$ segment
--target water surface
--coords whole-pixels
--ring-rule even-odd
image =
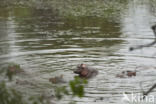
[[[99,71],[99,75],[93,79],[91,79],[86,87],[86,93],[85,97],[81,99],[75,98],[74,100],[79,104],[101,104],[105,103],[112,104],[124,104],[127,102],[122,102],[123,93],[125,92],[130,94],[132,92],[136,94],[141,92],[140,83],[146,91],[155,82],[156,66],[155,53],[156,55],[156,47],[154,46],[131,52],[128,50],[130,46],[135,46],[141,44],[145,44],[153,41],[154,37],[152,30],[150,28],[156,21],[155,12],[156,9],[153,5],[154,1],[144,1],[135,0],[131,1],[129,0],[125,5],[120,7],[120,11],[111,12],[112,14],[104,17],[92,16],[75,16],[71,18],[64,16],[60,16],[58,12],[52,8],[45,8],[27,7],[17,6],[10,9],[3,7],[0,10],[0,61],[1,59],[0,65],[4,65],[6,63],[12,62],[20,64],[27,74],[19,75],[14,79],[26,80],[34,84],[17,85],[13,85],[21,90],[23,93],[35,95],[46,92],[50,93],[53,86],[48,80],[51,77],[63,74],[66,82],[74,78],[73,70],[78,64],[83,63],[93,66]],[[114,77],[119,73],[124,70],[137,70],[137,77],[123,79]],[[64,103],[70,99],[66,98],[62,103]],[[103,96],[103,101],[98,99]]]

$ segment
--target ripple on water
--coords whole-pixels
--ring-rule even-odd
[[[155,81],[156,69],[155,62],[156,64],[155,55],[156,50],[155,46],[131,52],[128,50],[130,46],[135,46],[139,44],[145,44],[154,40],[152,29],[150,29],[151,25],[154,21],[154,13],[154,8],[151,4],[144,1],[135,0],[137,1],[128,1],[129,3],[120,11],[120,17],[103,18],[95,17],[81,17],[74,19],[70,18],[68,19],[54,15],[52,11],[46,10],[36,10],[31,9],[31,12],[26,9],[23,15],[16,15],[16,12],[9,12],[9,17],[4,20],[0,17],[0,65],[11,62],[20,64],[27,74],[17,75],[16,79],[21,80],[22,85],[14,83],[14,86],[18,88],[24,93],[33,95],[43,93],[41,92],[51,94],[55,86],[48,81],[50,77],[54,77],[63,74],[66,81],[70,81],[75,75],[73,71],[79,63],[85,63],[96,68],[100,72],[97,76],[89,81],[89,84],[85,88],[86,93],[84,98],[73,98],[79,104],[126,104],[126,102],[122,102],[123,93],[131,94],[132,92],[137,93],[142,93],[142,87],[145,91],[151,87]],[[137,74],[136,77],[128,78],[116,78],[115,76],[125,70],[136,70]],[[71,98],[65,98],[61,103],[66,104]],[[155,95],[155,91],[151,93]]]

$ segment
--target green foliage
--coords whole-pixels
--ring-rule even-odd
[[[34,97],[29,97],[28,99],[24,99],[24,98],[23,94],[22,94],[16,90],[12,88],[10,88],[6,86],[6,82],[2,81],[4,82],[0,82],[0,104],[48,104],[48,100],[47,102],[42,96]]]
[[[70,87],[74,97],[75,95],[79,97],[83,97],[84,95],[84,85],[88,83],[87,80],[83,79],[82,79],[79,77],[75,77],[75,79],[70,81]]]
[[[2,81],[0,83],[0,104],[49,104],[47,100],[46,100],[41,96],[24,98],[23,94],[17,91],[16,89],[8,87],[7,84],[6,80]],[[5,74],[7,78],[8,76],[9,81],[12,81],[14,75],[18,73],[23,71],[20,66],[20,65],[14,63],[10,63],[6,66],[8,67],[4,67],[0,70],[0,74],[6,73]]]
[[[21,94],[15,90],[11,88],[7,88],[7,87],[4,81],[2,82],[0,82],[0,103],[3,104],[26,104],[23,100]]]
[[[57,99],[61,100],[59,99],[62,99],[63,95],[69,95],[69,93],[66,87],[67,86],[63,86],[61,87],[57,87],[55,90],[55,97],[56,95]]]
[[[45,98],[41,96],[35,97],[30,96],[30,97],[25,98],[22,93],[12,88],[8,87],[6,83],[7,83],[6,80],[0,82],[0,104],[49,104],[49,103]],[[74,79],[69,82],[67,86],[56,87],[55,90],[55,95],[58,100],[60,100],[64,97],[66,96],[73,97],[80,97],[80,98],[84,96],[85,92],[84,91],[84,84],[85,86],[88,82],[88,81],[77,76],[78,77],[74,77]],[[7,66],[5,72],[4,70],[0,70],[0,74],[5,73],[6,76],[8,77],[9,81],[12,81],[13,76],[18,73],[22,71],[23,71],[20,66],[20,65],[12,63]],[[75,104],[75,102],[71,100],[72,101],[68,103],[70,104]]]
[[[55,89],[55,95],[59,100],[63,98],[63,96],[68,95],[69,96],[70,95],[69,92],[73,93],[72,94],[71,93],[72,97],[78,96],[79,97],[83,97],[85,93],[84,90],[84,84],[85,86],[88,82],[88,81],[77,76],[73,79],[75,80],[71,80],[69,83],[70,90],[69,88],[68,90],[66,86],[58,87]]]

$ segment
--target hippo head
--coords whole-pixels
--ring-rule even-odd
[[[79,75],[80,77],[85,78],[90,78],[97,75],[98,73],[98,71],[92,68],[86,66],[88,65],[85,64],[82,64],[78,65],[76,70],[73,72]]]
[[[76,71],[75,69],[74,73],[78,74],[82,74],[81,73],[85,68],[86,70],[86,65],[84,64],[80,64],[79,66],[78,64]]]

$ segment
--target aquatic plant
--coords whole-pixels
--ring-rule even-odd
[[[29,95],[26,97],[19,91],[14,88],[11,87],[7,85],[8,81],[4,79],[1,79],[0,86],[0,103],[3,104],[48,104],[50,103],[49,100],[48,100],[41,95],[42,96],[29,96]],[[60,86],[55,88],[55,97],[59,100],[60,100],[64,97],[67,96],[76,97],[74,96],[83,97],[85,93],[84,90],[84,86],[88,83],[87,80],[82,79],[78,77],[75,77],[74,79],[69,82],[66,86]],[[0,74],[6,73],[6,77],[11,81],[13,80],[13,76],[20,71],[21,71],[21,69],[20,65],[14,63],[10,63],[7,68],[7,70],[1,71],[0,69]],[[71,98],[70,104],[74,104],[76,103],[72,101],[72,99]]]
[[[81,98],[82,97],[83,97],[85,93],[84,88],[84,87],[88,82],[88,81],[77,76],[75,77],[74,78],[74,79],[69,82],[69,88],[68,90],[67,86],[57,87],[55,90],[56,97],[59,99],[62,99],[64,95],[70,96],[71,95],[73,96],[71,97],[73,97],[77,96]],[[71,91],[71,94],[70,93]]]

